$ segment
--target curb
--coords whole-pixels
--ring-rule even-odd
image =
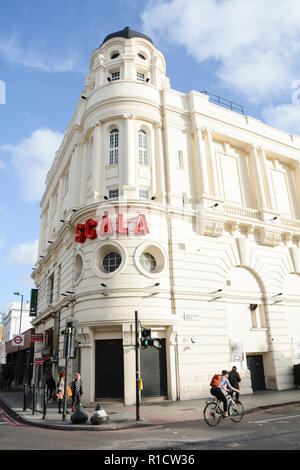
[[[123,429],[142,428],[140,427],[158,426],[193,422],[196,420],[173,421],[169,421],[156,423],[147,421],[148,420],[135,421],[119,424],[113,421],[109,424],[99,425],[75,425],[70,422],[63,424],[54,424],[47,422],[44,423],[40,421],[39,422],[24,418],[13,409],[8,406],[5,402],[0,399],[0,404],[6,412],[7,412],[16,420],[24,424],[36,427],[58,430],[79,431],[115,431]],[[275,403],[263,405],[259,405],[245,410],[243,415],[247,415],[256,411],[291,405],[296,404],[300,404],[300,399],[295,401],[291,401],[280,403]]]

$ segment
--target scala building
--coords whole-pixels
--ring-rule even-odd
[[[136,399],[135,312],[138,312],[139,328],[151,328],[151,337],[160,339],[161,348],[139,348],[140,376],[143,381],[142,400],[167,399],[174,401],[208,396],[211,376],[225,368],[237,366],[242,378],[242,393],[250,393],[254,390],[279,390],[293,388],[293,365],[300,361],[300,138],[273,128],[254,118],[244,115],[241,108],[229,102],[215,100],[209,93],[193,91],[187,94],[171,89],[166,73],[165,59],[149,37],[127,28],[107,36],[91,56],[89,73],[72,119],[46,178],[46,189],[41,201],[41,222],[38,258],[33,275],[38,292],[37,314],[32,323],[36,332],[43,334],[43,341],[35,344],[35,383],[43,381],[43,360],[49,365],[49,353],[42,359],[45,348],[51,350],[52,371],[56,374],[65,365],[62,330],[72,324],[76,336],[69,371],[70,378],[79,369],[84,385],[84,401],[90,403],[104,398],[121,400],[126,404],[134,404]]]

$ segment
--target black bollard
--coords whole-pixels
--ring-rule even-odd
[[[95,410],[95,412],[93,416],[91,416],[90,421],[93,425],[98,425],[103,423],[109,421],[109,418],[107,414],[103,408],[100,404],[98,404]]]
[[[84,412],[82,406],[79,404],[76,409],[74,413],[71,415],[70,419],[73,424],[82,424],[86,423],[88,419],[88,415]]]

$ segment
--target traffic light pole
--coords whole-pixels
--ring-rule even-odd
[[[135,311],[135,321],[136,341],[135,347],[136,357],[136,421],[140,421],[140,402],[139,381],[139,340],[138,313],[139,312]]]
[[[67,404],[67,399],[68,401],[67,392],[67,386],[68,366],[70,354],[70,339],[71,332],[69,327],[65,331],[66,342],[65,361],[65,377],[64,386],[63,407],[63,413],[62,420],[66,422]]]

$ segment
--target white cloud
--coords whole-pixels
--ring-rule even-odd
[[[235,91],[246,96],[249,101],[257,102],[261,100],[279,96],[290,87],[293,80],[300,79],[300,64],[299,60],[300,46],[300,9],[298,0],[287,0],[283,2],[279,0],[252,0],[248,2],[243,0],[178,0],[169,1],[157,1],[148,3],[142,16],[145,33],[157,38],[181,45],[199,62],[211,59],[216,61],[216,74],[224,86],[235,89]]]
[[[37,259],[38,251],[38,239],[33,242],[21,243],[13,246],[8,256],[8,262],[11,264],[24,264],[34,266]]]
[[[265,120],[268,124],[283,130],[292,134],[300,135],[300,105],[296,105],[291,103],[292,104],[283,104],[275,106],[270,106],[263,110],[263,116]]]
[[[41,70],[47,72],[66,72],[78,70],[77,60],[74,54],[68,57],[63,58],[60,56],[55,56],[52,52],[52,55],[48,52],[36,50],[36,46],[33,46],[25,48],[20,45],[20,41],[14,34],[9,38],[0,38],[0,54],[7,62]]]
[[[7,151],[11,154],[11,162],[21,183],[20,188],[24,199],[29,202],[40,200],[45,188],[44,182],[47,174],[50,168],[56,152],[63,138],[63,134],[47,129],[37,129],[27,138],[15,145],[3,145],[0,150]]]

